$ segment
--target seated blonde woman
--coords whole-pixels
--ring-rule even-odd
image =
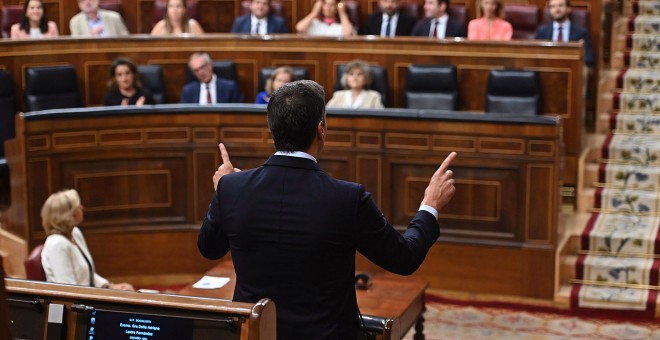
[[[163,35],[187,33],[198,34],[205,33],[201,26],[196,20],[189,17],[188,9],[186,0],[167,0],[167,7],[164,18],[157,23],[151,31],[151,35]]]
[[[267,104],[272,94],[283,85],[289,82],[295,81],[292,67],[284,66],[283,67],[279,67],[272,72],[265,85],[265,91],[259,92],[256,98],[256,104]]]
[[[346,72],[342,76],[340,83],[345,90],[336,91],[331,99],[327,104],[327,107],[354,108],[383,108],[380,92],[369,90],[372,81],[372,77],[369,66],[366,62],[359,60],[353,60],[347,66]]]
[[[80,198],[76,190],[71,189],[57,192],[51,195],[44,204],[41,211],[42,225],[48,236],[44,244],[41,261],[48,282],[71,284],[125,290],[134,290],[133,286],[127,283],[112,283],[95,272],[94,262],[83,235],[78,226],[83,220],[84,214],[84,208],[80,202]]]
[[[481,0],[481,10],[483,14],[483,17],[471,20],[468,24],[468,40],[511,40],[513,32],[512,25],[507,21],[503,19],[504,13],[503,4],[501,0]]]
[[[354,34],[354,28],[349,18],[344,4],[335,0],[316,0],[311,12],[296,24],[296,32],[306,34],[320,36],[333,36],[337,37],[346,36],[350,36]]]

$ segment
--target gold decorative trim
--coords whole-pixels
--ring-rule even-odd
[[[598,286],[615,287],[632,288],[641,289],[656,290],[660,290],[660,286],[649,285],[635,284],[622,283],[614,282],[607,282],[588,280],[570,279],[569,282],[574,283],[584,284]]]
[[[603,256],[608,257],[625,257],[644,258],[653,259],[660,258],[660,254],[645,254],[623,253],[617,253],[617,254],[605,252],[596,251],[588,250],[578,250],[576,254],[583,255]]]

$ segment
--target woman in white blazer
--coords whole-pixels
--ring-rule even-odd
[[[134,290],[133,286],[127,283],[112,283],[95,272],[95,266],[81,230],[77,226],[83,221],[84,213],[84,208],[80,201],[80,198],[76,190],[71,189],[57,192],[51,195],[44,204],[41,211],[42,225],[48,237],[45,242],[41,257],[42,264],[48,282],[82,285],[115,289]]]
[[[353,60],[347,66],[346,72],[342,76],[340,83],[345,90],[341,90],[334,93],[333,96],[326,106],[329,107],[352,108],[383,108],[383,106],[380,93],[368,89],[372,81],[372,77],[369,66],[366,62],[359,60]]]

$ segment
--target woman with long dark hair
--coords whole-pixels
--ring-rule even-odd
[[[194,19],[190,18],[190,17],[186,0],[167,0],[167,8],[163,19],[158,22],[154,27],[151,32],[152,35],[162,35],[175,34],[190,33],[197,34],[204,33],[204,31],[199,23]]]
[[[44,5],[41,0],[29,0],[25,2],[23,13],[19,23],[12,25],[10,32],[10,38],[15,39],[57,37],[59,35],[56,23],[47,19],[46,10]]]

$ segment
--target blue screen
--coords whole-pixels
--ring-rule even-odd
[[[193,319],[177,317],[173,317],[138,313],[131,313],[100,310],[89,312],[89,317],[87,331],[86,340],[193,340]]]

